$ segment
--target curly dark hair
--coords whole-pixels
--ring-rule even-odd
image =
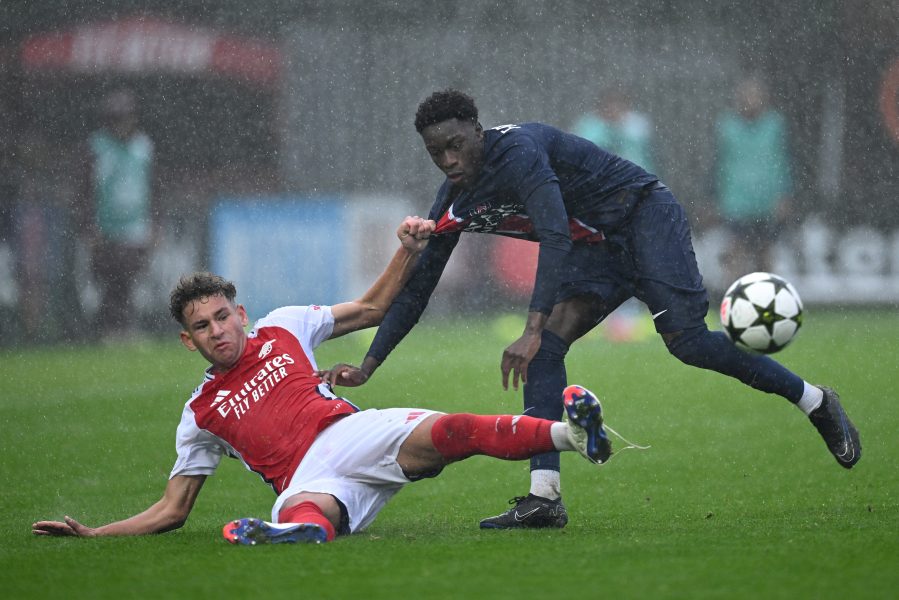
[[[182,276],[170,295],[170,315],[180,324],[185,325],[183,312],[189,303],[195,300],[221,295],[230,302],[234,302],[236,295],[236,288],[233,283],[217,275],[207,272],[196,272],[190,275]]]
[[[478,122],[478,110],[472,97],[460,91],[453,89],[446,89],[431,94],[419,105],[415,117],[415,128],[419,134],[428,126],[455,118],[464,121]]]

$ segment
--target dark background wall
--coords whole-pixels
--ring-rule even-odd
[[[284,177],[291,187],[402,190],[428,201],[438,176],[422,152],[411,122],[416,105],[429,91],[450,85],[469,90],[479,102],[485,126],[524,120],[541,120],[565,128],[593,105],[598,91],[610,87],[625,90],[654,122],[658,171],[700,218],[710,207],[714,150],[711,137],[715,114],[730,102],[733,83],[750,71],[761,72],[771,82],[775,105],[789,115],[799,201],[805,211],[819,210],[857,221],[882,223],[885,212],[894,224],[896,144],[887,137],[877,106],[882,73],[897,55],[896,9],[886,4],[794,1],[781,3],[653,2],[531,2],[459,3],[451,7],[373,3],[352,12],[346,8],[354,3],[337,3],[329,10],[292,21],[283,29],[284,49],[290,61],[284,102]],[[883,209],[872,215],[871,202]]]
[[[54,338],[71,326],[65,316],[73,283],[59,284],[53,277],[71,271],[75,233],[66,227],[83,139],[96,122],[94,108],[104,90],[125,84],[140,93],[142,124],[157,144],[157,190],[172,239],[189,240],[202,264],[209,204],[217,198],[293,194],[335,197],[365,194],[411,200],[422,214],[430,205],[440,176],[426,156],[411,122],[417,105],[430,91],[450,86],[466,89],[478,101],[484,126],[536,119],[568,129],[606,88],[624,90],[654,124],[656,171],[689,209],[699,234],[714,224],[713,131],[716,114],[730,103],[733,85],[746,73],[759,72],[770,81],[774,104],[788,116],[796,188],[796,223],[818,214],[838,239],[843,228],[868,225],[884,233],[882,246],[893,248],[898,219],[899,140],[890,135],[883,106],[899,115],[899,94],[884,98],[884,81],[890,69],[899,69],[899,4],[887,1],[806,0],[733,2],[693,0],[574,1],[512,0],[501,2],[403,2],[392,0],[273,0],[268,2],[151,0],[108,2],[30,0],[0,3],[0,318],[13,305],[14,315],[0,319],[0,338]],[[271,88],[219,78],[150,73],[133,75],[24,72],[19,48],[30,35],[138,15],[257,39],[278,46],[283,60],[280,84]],[[899,275],[899,255],[889,249],[883,273]],[[21,319],[34,321],[29,335],[18,334]],[[16,289],[3,285],[17,279]]]
[[[276,0],[252,4],[237,1],[65,2],[34,1],[0,3],[0,43],[8,65],[18,42],[28,34],[104,19],[143,14],[260,37],[282,45],[285,57],[284,84],[272,108],[267,97],[216,89],[216,82],[198,86],[145,82],[151,107],[148,124],[159,131],[164,155],[183,165],[188,131],[197,162],[275,161],[280,169],[280,185],[299,191],[384,191],[430,197],[437,176],[420,151],[411,121],[417,103],[434,88],[457,86],[470,91],[480,103],[484,125],[521,120],[540,120],[566,127],[593,104],[598,90],[611,87],[625,90],[655,122],[658,171],[701,218],[711,201],[710,171],[714,156],[710,136],[715,113],[728,104],[733,83],[747,71],[762,71],[771,81],[776,104],[789,115],[801,203],[810,210],[843,211],[840,220],[869,221],[875,208],[878,224],[899,219],[891,209],[899,145],[887,135],[878,106],[882,76],[899,54],[899,8],[892,2],[797,0],[778,3],[681,0],[620,2],[528,1],[451,3],[342,0],[326,2]],[[23,98],[29,118],[65,121],[45,95],[32,102]],[[5,96],[15,95],[16,78],[7,65],[1,82]],[[196,108],[189,122],[166,107],[186,105]],[[216,145],[216,127],[240,129],[245,135],[222,135]],[[73,81],[47,82],[54,98]],[[71,120],[59,130],[77,133],[82,120]],[[77,86],[70,100],[81,103]]]

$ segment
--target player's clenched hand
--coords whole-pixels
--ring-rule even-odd
[[[355,387],[363,385],[368,379],[368,375],[358,367],[342,363],[334,365],[331,369],[315,371],[316,373],[324,382],[330,386],[334,386]]]
[[[503,388],[508,390],[509,376],[511,372],[513,388],[517,391],[519,384],[519,378],[523,384],[527,382],[527,369],[530,362],[538,351],[541,344],[541,338],[540,333],[525,333],[503,351],[501,366]]]
[[[65,522],[51,521],[39,521],[32,524],[32,533],[35,535],[60,536],[94,537],[96,534],[94,529],[87,527],[70,517],[65,516]]]
[[[436,223],[432,220],[423,219],[417,216],[407,216],[400,225],[397,230],[397,235],[404,247],[408,250],[414,252],[420,252],[427,244],[428,239],[436,227]]]

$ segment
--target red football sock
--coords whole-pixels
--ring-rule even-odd
[[[334,527],[324,514],[319,506],[309,500],[280,510],[278,517],[279,523],[313,523],[323,527],[327,535],[326,541],[331,541],[335,538],[336,534]]]
[[[539,454],[555,450],[550,431],[553,422],[521,415],[479,415],[460,413],[445,415],[436,420],[432,428],[431,435],[435,449],[448,461],[456,461],[475,455],[484,455],[507,460],[520,460]]]

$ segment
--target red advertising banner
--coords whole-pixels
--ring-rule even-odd
[[[884,122],[888,132],[894,141],[899,143],[899,58],[897,58],[885,72],[882,83],[880,101],[880,107]]]
[[[71,29],[34,35],[25,40],[21,48],[22,67],[28,71],[59,70],[77,73],[114,73],[137,74],[162,73],[187,74],[215,74],[264,85],[275,85],[280,77],[281,54],[278,47],[268,42],[154,19],[133,18],[79,26]]]

